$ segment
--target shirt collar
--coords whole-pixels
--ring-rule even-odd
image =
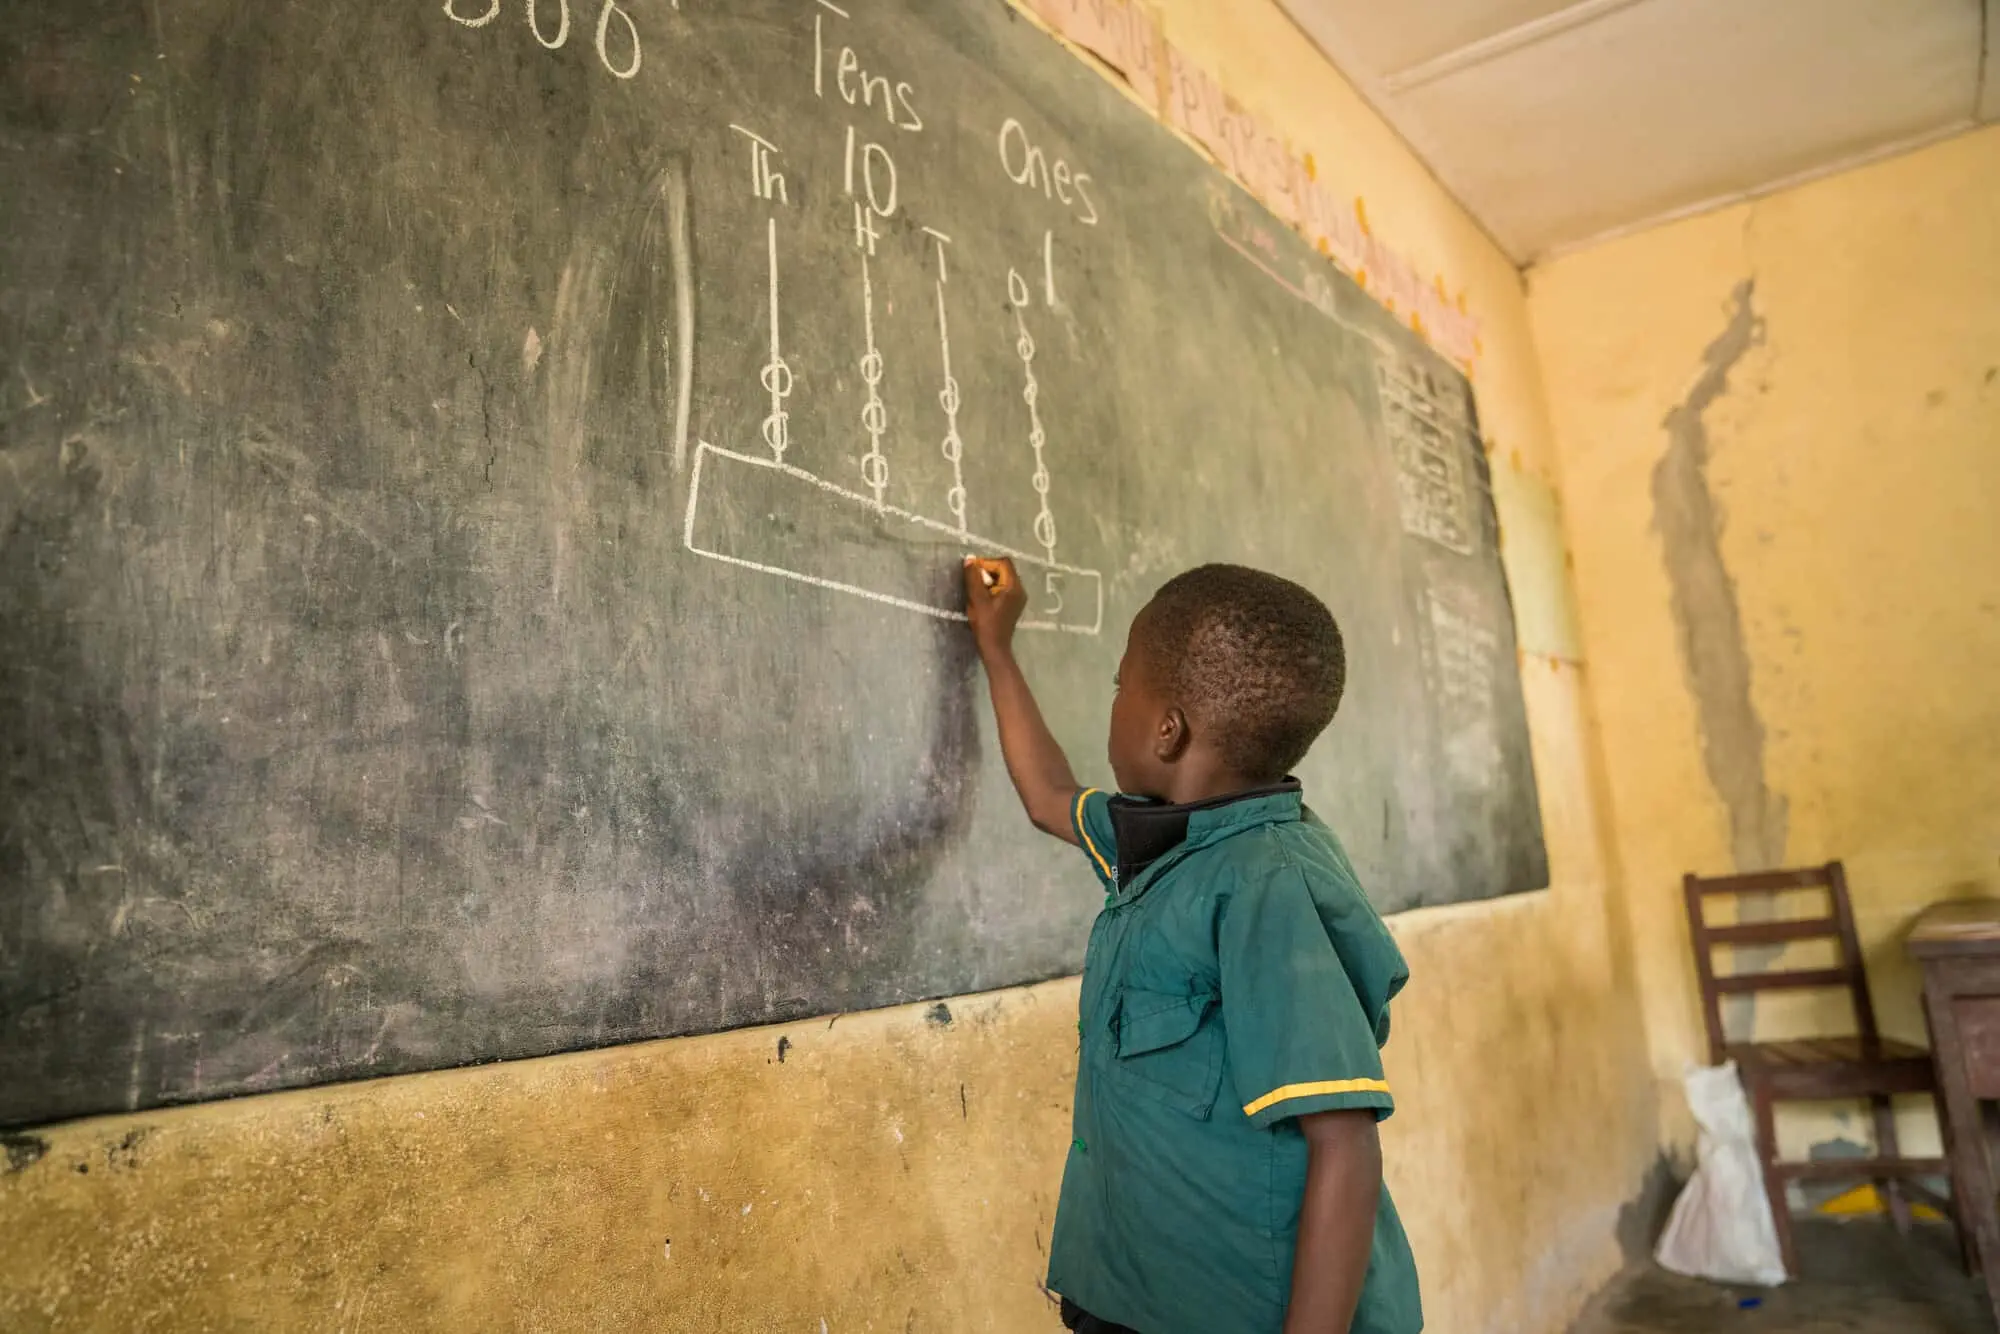
[[[1299,820],[1302,808],[1302,786],[1295,777],[1278,784],[1225,795],[1194,803],[1174,804],[1122,794],[1109,799],[1108,812],[1113,826],[1117,851],[1117,884],[1123,893],[1146,871],[1176,851],[1191,851],[1249,827]]]

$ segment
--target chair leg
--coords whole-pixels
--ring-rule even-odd
[[[1877,1158],[1896,1159],[1901,1157],[1896,1133],[1892,1098],[1885,1095],[1874,1095],[1872,1099]],[[1909,1235],[1912,1223],[1912,1211],[1899,1178],[1877,1179],[1875,1184],[1884,1197],[1894,1226],[1900,1234]]]
[[[1759,1154],[1764,1172],[1765,1187],[1784,1266],[1789,1277],[1796,1279],[1799,1275],[1785,1180],[1778,1168],[1778,1150],[1775,1129],[1775,1108],[1768,1090],[1760,1084],[1751,1091],[1756,1123]]]

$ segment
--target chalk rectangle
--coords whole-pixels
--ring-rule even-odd
[[[962,560],[966,554],[1011,556],[1031,596],[1020,629],[1096,635],[1102,631],[1103,581],[1100,572],[1054,562],[874,499],[771,457],[742,454],[699,441],[694,454],[683,544],[694,554],[738,567],[942,619],[963,621]]]

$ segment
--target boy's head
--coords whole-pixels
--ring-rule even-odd
[[[1114,698],[1109,744],[1111,766],[1122,792],[1182,801],[1279,781],[1290,773],[1334,716],[1344,686],[1345,660],[1341,634],[1329,609],[1308,590],[1283,578],[1241,566],[1212,563],[1181,574],[1164,585],[1132,624]]]

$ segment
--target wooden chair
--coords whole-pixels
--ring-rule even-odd
[[[1795,1277],[1798,1270],[1785,1184],[1793,1179],[1872,1180],[1882,1192],[1897,1229],[1908,1232],[1911,1194],[1942,1209],[1946,1204],[1912,1179],[1947,1174],[1945,1159],[1906,1159],[1898,1149],[1891,1099],[1896,1094],[1936,1093],[1932,1059],[1922,1048],[1879,1037],[1841,862],[1821,866],[1710,878],[1685,875],[1684,887],[1712,1064],[1735,1060],[1754,1111],[1759,1153],[1785,1265]],[[1851,1035],[1758,1043],[1730,1041],[1724,1029],[1721,1004],[1725,996],[1805,989],[1847,990],[1857,1030]],[[1866,1099],[1873,1109],[1875,1157],[1811,1162],[1779,1161],[1775,1130],[1775,1103],[1820,1100]],[[1722,897],[1824,887],[1829,900],[1824,916],[1748,921],[1740,915],[1726,925],[1709,925],[1704,906]],[[1713,956],[1716,946],[1776,946],[1811,940],[1835,941],[1836,962],[1831,966],[1717,974]]]

